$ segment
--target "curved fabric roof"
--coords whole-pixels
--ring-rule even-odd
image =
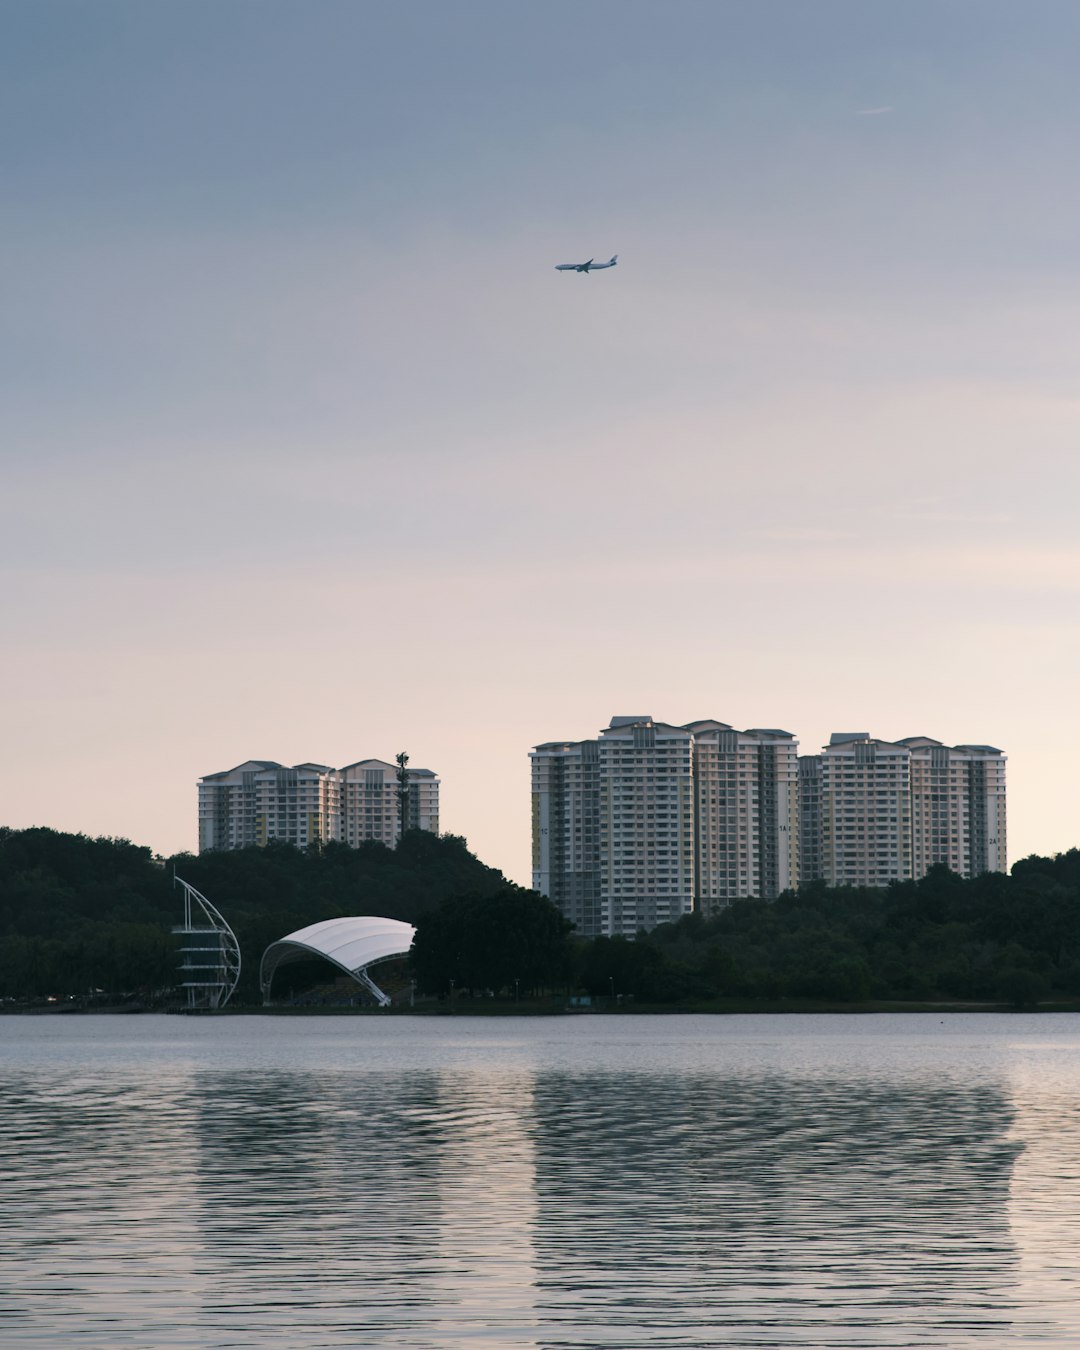
[[[278,966],[288,962],[318,956],[331,962],[357,980],[368,966],[407,954],[417,931],[411,924],[392,919],[372,916],[356,916],[321,921],[296,931],[270,945],[263,954],[260,970],[260,984],[266,993]]]

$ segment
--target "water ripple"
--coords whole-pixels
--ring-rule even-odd
[[[1080,1336],[1075,1265],[1080,1168],[1075,1105],[1080,1079],[1080,1021],[1064,1019],[1048,1042],[1017,1042],[1025,1020],[958,1019],[949,1038],[912,1019],[833,1019],[816,1034],[783,1019],[593,1019],[588,1024],[403,1021],[211,1019],[65,1019],[63,1028],[0,1018],[6,1071],[0,1093],[0,1301],[5,1345],[113,1347],[533,1347],[930,1347],[1064,1345]]]

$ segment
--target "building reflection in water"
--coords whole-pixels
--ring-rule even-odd
[[[1069,1265],[1080,1234],[1080,1125],[1074,1112],[1080,1055],[1056,1051],[966,1073],[915,1063],[902,1071],[837,1071],[835,1059],[803,1072],[769,1066],[695,1070],[468,1063],[363,1070],[357,1067],[27,1075],[0,1084],[0,1142],[9,1164],[0,1184],[6,1344],[310,1347],[481,1345],[539,1350],[592,1346],[958,1346],[1070,1341],[1077,1328],[1077,1280]]]
[[[531,1304],[535,1179],[533,1152],[531,1074],[500,1075],[496,1084],[473,1075],[426,1072],[400,1076],[300,1075],[206,1083],[202,1095],[198,1179],[200,1227],[209,1274],[205,1290],[205,1326],[248,1333],[262,1323],[270,1336],[288,1319],[303,1327],[317,1308],[320,1323],[366,1344],[390,1343],[405,1336],[412,1345],[435,1344],[451,1327],[459,1335],[497,1324],[516,1328],[533,1345]]]
[[[777,1334],[801,1344],[844,1344],[858,1328],[876,1344],[947,1344],[1016,1332],[1018,1259],[1010,1228],[1010,1177],[1018,1147],[1011,1108],[993,1088],[765,1076],[486,1073],[476,1072],[376,1076],[366,1088],[351,1075],[308,1075],[217,1086],[206,1092],[198,1170],[204,1258],[213,1268],[204,1303],[210,1324],[237,1317],[237,1332],[266,1317],[266,1331],[317,1306],[324,1326],[374,1342],[411,1334],[417,1346],[498,1329],[509,1345],[651,1344],[670,1336],[764,1343]]]
[[[719,1344],[849,1344],[856,1333],[873,1345],[940,1344],[999,1337],[1016,1329],[1017,1254],[1008,1223],[1009,1180],[1018,1146],[1012,1136],[1013,1115],[1002,1094],[990,1088],[763,1076],[734,1078],[684,1074],[644,1079],[600,1075],[543,1077],[537,1084],[537,1266],[541,1320],[563,1324],[570,1344],[587,1341],[599,1324],[608,1328],[612,1344],[642,1345],[692,1333]]]
[[[1032,1038],[1015,1046],[1017,1053],[1009,1068],[1010,1096],[1015,1108],[1014,1138],[1020,1150],[1011,1178],[1009,1205],[1011,1232],[1017,1248],[1025,1301],[1038,1309],[1054,1330],[1054,1343],[1076,1345],[1080,1340],[1077,1318],[1080,1301],[1080,1115],[1077,1076],[1080,1065],[1080,1042],[1064,1037]]]
[[[337,1336],[354,1335],[374,1344],[385,1322],[393,1333],[430,1324],[439,1300],[439,1179],[449,1140],[438,1124],[438,1074],[359,1076],[350,1072],[207,1078],[200,1101],[199,1217],[208,1277],[204,1292],[206,1328],[230,1325],[235,1334],[279,1335],[284,1326],[320,1325]]]

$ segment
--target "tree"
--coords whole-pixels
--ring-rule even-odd
[[[398,786],[397,793],[399,804],[399,836],[404,836],[408,828],[409,820],[409,785],[407,767],[409,760],[409,755],[403,751],[396,755],[397,768],[396,775]]]
[[[312,922],[347,915],[380,915],[412,923],[446,897],[471,891],[484,896],[508,886],[502,873],[481,863],[459,838],[408,830],[394,850],[372,841],[355,848],[331,841],[306,851],[279,842],[256,848],[179,855],[164,866],[147,850],[123,840],[89,838],[40,828],[21,831],[0,829],[0,997],[83,996],[91,987],[113,992],[164,988],[177,982],[177,943],[170,930],[181,917],[180,898],[172,883],[172,867],[218,907],[237,935],[243,954],[242,978],[235,1002],[257,1001],[259,960],[267,945]]]
[[[673,995],[677,997],[678,981],[672,981],[668,963],[663,953],[644,936],[633,941],[619,936],[595,938],[585,949],[580,974],[581,983],[594,996],[628,996],[647,1001],[665,1001]]]
[[[568,965],[570,924],[550,901],[533,891],[509,885],[488,896],[472,893],[452,898],[419,918],[410,960],[419,987],[426,992],[444,996],[454,988],[479,993],[514,989],[535,990],[564,981]]]

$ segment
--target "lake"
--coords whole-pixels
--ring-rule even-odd
[[[6,1347],[522,1347],[869,1347],[1066,1346],[1080,1339],[1080,1015],[608,1016],[558,1018],[25,1016],[0,1017],[0,1341]]]

